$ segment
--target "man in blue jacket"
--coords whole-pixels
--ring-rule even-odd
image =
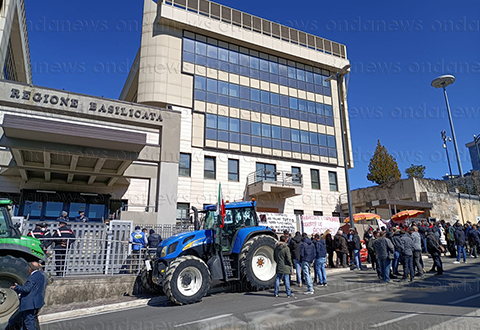
[[[326,256],[327,252],[325,240],[319,234],[315,234],[315,260],[314,264],[315,276],[313,282],[319,285],[327,286],[327,280],[325,268]]]
[[[20,295],[20,302],[19,309],[22,319],[22,329],[29,330],[40,329],[38,321],[38,314],[40,310],[44,305],[44,300],[47,283],[47,278],[43,272],[41,271],[42,267],[38,262],[29,262],[29,271],[30,275],[26,283],[22,286],[15,283],[15,285],[10,287],[13,290]]]
[[[304,276],[305,278],[308,290],[304,294],[312,294],[314,293],[312,280],[311,275],[311,267],[312,263],[315,258],[315,246],[306,233],[303,233],[302,237],[303,235],[301,246],[300,259]]]

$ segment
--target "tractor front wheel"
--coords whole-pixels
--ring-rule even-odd
[[[276,241],[272,236],[261,235],[252,238],[245,243],[240,253],[240,260],[242,279],[248,285],[248,289],[255,290],[260,290],[273,287],[276,275],[276,264],[274,260],[274,250]]]
[[[193,303],[201,301],[208,291],[209,290],[211,281],[209,269],[203,260],[194,256],[185,256],[175,259],[168,267],[163,285],[164,291],[168,298],[173,302],[180,305]]]
[[[26,282],[29,276],[28,267],[28,263],[22,258],[17,258],[10,256],[2,256],[0,259],[0,329],[5,329],[11,316],[17,311],[19,305],[18,294],[9,287],[13,286],[16,283],[22,285]]]

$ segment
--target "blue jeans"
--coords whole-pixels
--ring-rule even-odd
[[[311,267],[311,263],[304,261],[302,263],[302,267],[303,273],[307,286],[308,291],[313,291],[313,285],[311,276],[311,272],[310,267]]]
[[[393,268],[393,272],[396,273],[398,272],[398,267],[400,259],[400,253],[399,251],[395,251],[394,254],[393,264],[392,266]]]
[[[293,263],[296,271],[297,281],[298,284],[300,284],[302,283],[302,279],[301,266],[300,261],[297,259],[293,259]]]
[[[383,281],[388,282],[390,281],[390,273],[391,259],[387,259],[377,259],[379,266],[380,275]]]
[[[403,278],[407,278],[409,273],[410,275],[410,279],[413,280],[414,278],[415,270],[414,272],[413,257],[412,255],[404,255],[404,273]]]
[[[460,254],[462,254],[463,260],[466,261],[466,254],[465,247],[460,245],[457,245],[457,261],[460,261]]]
[[[276,295],[278,295],[280,282],[281,279],[284,278],[286,291],[287,296],[289,296],[291,295],[290,284],[290,274],[277,274],[276,277],[274,293]]]
[[[427,241],[426,237],[424,237],[422,238],[423,246],[423,252],[427,252]]]
[[[361,269],[361,263],[360,250],[355,249],[353,252],[354,252],[355,265],[356,267],[357,268]]]
[[[327,282],[325,267],[326,257],[323,257],[315,259],[314,265],[315,273],[315,277],[313,282],[315,282],[319,284],[326,284]]]

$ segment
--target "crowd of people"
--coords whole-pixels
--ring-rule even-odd
[[[428,270],[438,276],[444,273],[441,255],[456,259],[453,263],[467,262],[467,253],[473,258],[477,258],[480,247],[480,224],[472,224],[468,222],[463,225],[458,222],[452,225],[444,221],[428,222],[423,220],[406,225],[393,224],[388,230],[384,227],[375,230],[370,226],[364,234],[363,239],[368,252],[368,261],[381,281],[388,283],[393,279],[399,279],[404,282],[426,277],[422,254],[429,253],[433,261],[432,269]],[[288,231],[284,232],[277,243],[274,253],[274,258],[277,264],[277,275],[274,294],[278,298],[280,281],[284,280],[287,296],[292,297],[290,285],[307,286],[306,294],[314,294],[313,285],[327,285],[326,267],[334,268],[341,267],[362,270],[361,253],[362,243],[357,231],[351,228],[347,234],[340,230],[333,236],[328,230],[322,234],[315,234],[310,237],[305,233],[296,232],[295,236],[291,237]],[[296,281],[292,282],[291,277],[293,270],[296,274]],[[314,273],[312,278],[311,272],[312,264]]]

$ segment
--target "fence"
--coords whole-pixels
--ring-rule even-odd
[[[45,270],[53,275],[62,276],[78,275],[121,274],[136,274],[142,269],[146,254],[154,254],[157,249],[142,249],[132,252],[132,245],[128,242],[133,229],[132,221],[113,220],[108,224],[86,223],[72,223],[70,227],[75,235],[75,239],[57,238],[49,238],[42,241],[47,246]],[[148,229],[153,229],[164,238],[170,237],[178,232],[192,230],[192,226],[160,225],[143,225]],[[23,223],[23,235],[27,234],[34,229],[38,222],[28,221]],[[52,221],[48,228],[52,234],[58,229],[58,223]],[[63,250],[59,248],[61,240],[66,240],[67,248]]]

